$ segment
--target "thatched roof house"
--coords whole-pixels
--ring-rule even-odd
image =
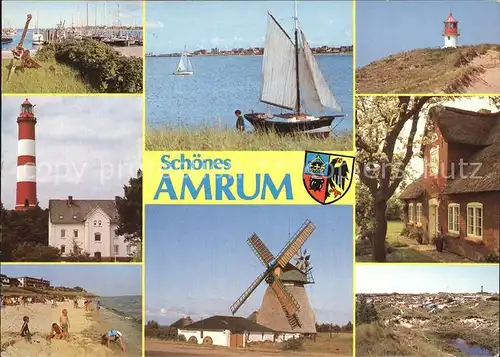
[[[493,113],[484,110],[476,112],[447,107],[436,106],[429,111],[429,120],[425,135],[430,139],[422,148],[425,167],[423,175],[407,187],[399,196],[405,203],[406,226],[420,228],[425,241],[430,241],[433,236],[444,234],[446,249],[476,261],[488,255],[499,253],[500,228],[500,112]]]

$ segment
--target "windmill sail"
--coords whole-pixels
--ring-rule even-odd
[[[177,72],[192,72],[192,67],[191,63],[189,59],[186,51],[184,51],[182,55],[177,68]]]
[[[261,91],[260,100],[265,103],[286,109],[297,110],[297,87],[296,72],[297,66],[295,54],[296,45],[272,15],[268,13],[268,23],[263,61]],[[298,66],[301,106],[306,111],[312,111],[323,112],[325,107],[340,111],[342,110],[335,96],[329,87],[322,73],[311,49],[302,31],[298,45],[299,57]]]

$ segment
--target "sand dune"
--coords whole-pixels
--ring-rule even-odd
[[[481,74],[477,80],[473,83],[469,87],[466,92],[469,93],[500,93],[500,52],[491,50],[489,50],[486,54],[474,59],[471,64],[472,65],[477,67],[481,67],[486,71]]]
[[[23,307],[6,306],[1,309],[1,333],[2,357],[92,357],[96,356],[103,357],[119,356],[120,354],[100,344],[99,333],[93,329],[95,323],[88,312],[87,314],[83,307],[77,309],[73,308],[72,302],[64,302],[53,308],[48,304],[33,304]],[[68,311],[71,326],[69,330],[70,336],[68,341],[54,340],[50,342],[45,339],[50,332],[52,322],[59,322],[60,313],[65,307]],[[25,340],[19,335],[24,315],[30,317],[30,330],[33,335],[31,344]]]

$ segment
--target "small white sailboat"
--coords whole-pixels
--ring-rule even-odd
[[[173,74],[176,75],[193,75],[193,68],[189,59],[188,54],[186,48],[185,49],[182,55],[176,70]]]
[[[44,39],[43,35],[40,31],[38,27],[38,13],[37,11],[36,27],[34,32],[32,36],[32,44],[35,45],[43,45],[44,41]]]
[[[271,106],[292,111],[288,113],[270,115],[266,113],[250,113],[243,116],[251,123],[255,130],[271,131],[282,134],[305,132],[317,136],[327,137],[330,133],[330,126],[335,119],[346,115],[342,114],[313,116],[306,112],[323,112],[326,107],[341,113],[342,109],[326,81],[303,32],[299,27],[297,11],[297,1],[295,0],[295,22],[294,37],[289,36],[275,18],[269,12],[267,31],[263,61],[260,97],[261,102]]]

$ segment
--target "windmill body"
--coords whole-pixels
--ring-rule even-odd
[[[304,285],[313,283],[311,272],[312,267],[309,261],[310,255],[302,254],[301,247],[313,232],[315,228],[311,221],[306,220],[294,236],[288,242],[276,258],[255,233],[246,241],[266,268],[231,307],[233,316],[258,286],[263,282],[268,284],[259,311],[253,315],[253,320],[262,325],[282,334],[279,340],[284,340],[301,335],[316,334],[314,311],[311,307]],[[295,266],[290,262],[294,257],[296,261]]]

